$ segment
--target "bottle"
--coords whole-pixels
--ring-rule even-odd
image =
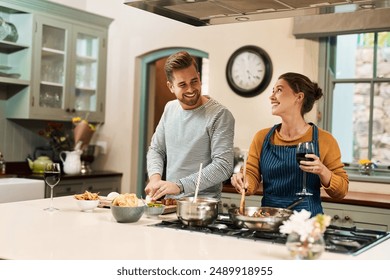
[[[0,153],[0,174],[6,174],[6,164],[3,156],[1,152]]]

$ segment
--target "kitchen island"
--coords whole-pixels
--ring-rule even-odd
[[[0,204],[0,259],[23,260],[149,260],[167,260],[171,259],[192,260],[254,260],[258,259],[269,260],[286,260],[290,258],[286,246],[272,243],[238,239],[234,237],[226,237],[215,235],[149,226],[164,219],[176,219],[176,214],[163,215],[156,219],[149,219],[144,215],[137,223],[117,223],[111,213],[110,209],[98,208],[91,212],[80,212],[72,196],[54,198],[54,206],[61,210],[57,212],[49,212],[42,210],[50,205],[50,199],[42,199]],[[390,259],[390,241],[389,239],[356,256],[324,252],[320,260],[369,260]]]

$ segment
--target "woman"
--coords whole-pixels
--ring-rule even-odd
[[[296,73],[285,73],[278,78],[270,97],[273,115],[281,116],[282,122],[272,127],[258,131],[252,141],[249,151],[246,167],[246,194],[251,195],[263,186],[262,206],[285,208],[300,197],[296,194],[302,191],[303,172],[307,172],[307,189],[312,195],[305,196],[303,201],[292,209],[297,210],[305,209],[311,212],[312,216],[323,212],[321,204],[320,189],[323,188],[330,197],[340,199],[347,194],[349,181],[347,174],[344,169],[338,144],[334,137],[328,132],[321,129],[311,123],[307,123],[304,118],[305,114],[311,111],[315,101],[321,98],[323,94],[317,83],[312,82],[306,76]],[[302,161],[298,164],[296,160],[296,147],[299,142],[313,141],[315,154],[306,154],[307,161]],[[244,187],[242,172],[232,175],[231,182],[239,193]]]

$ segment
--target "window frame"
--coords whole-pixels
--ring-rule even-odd
[[[374,53],[373,70],[373,78],[336,78],[333,72],[336,64],[336,59],[337,35],[319,38],[319,62],[318,82],[325,92],[324,97],[318,104],[318,125],[327,131],[332,132],[332,127],[333,97],[335,85],[343,83],[370,83],[370,101],[368,131],[369,158],[371,158],[372,154],[373,125],[374,95],[375,84],[380,83],[390,83],[390,78],[380,78],[376,77],[377,61],[377,34],[375,37]],[[353,162],[349,163],[345,162],[345,167],[351,181],[362,181],[371,182],[390,183],[390,166],[381,166],[376,174],[372,176],[359,175],[358,164]],[[384,32],[382,29],[381,31],[359,32],[353,34],[370,33],[377,33]]]

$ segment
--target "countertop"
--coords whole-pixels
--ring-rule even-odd
[[[43,174],[37,173],[32,173],[29,167],[27,162],[7,162],[7,174],[3,177],[10,177],[14,176],[15,177],[35,179],[43,179]],[[123,174],[119,172],[106,170],[93,170],[90,172],[83,174],[82,173],[74,175],[62,174],[61,179],[62,180],[82,179],[85,178],[96,178],[116,176],[122,176]]]
[[[349,191],[346,196],[342,199],[336,199],[330,198],[322,189],[321,194],[322,202],[326,202],[337,203],[355,205],[373,207],[381,208],[390,209],[390,195],[388,194],[371,193],[363,192],[359,192]],[[224,184],[223,188],[223,192],[232,193],[238,193],[233,186],[229,184]],[[262,191],[258,191],[255,195],[262,195]]]
[[[61,181],[66,180],[80,179],[89,178],[98,178],[105,177],[118,176],[122,176],[122,173],[117,172],[113,171],[109,171],[105,170],[105,171],[96,170],[94,171],[83,174],[82,173],[74,175],[62,174],[61,177]],[[43,179],[43,174],[37,174],[34,173],[22,176],[18,176],[21,177],[33,179]]]
[[[117,223],[111,213],[110,209],[98,208],[92,212],[80,212],[72,196],[54,198],[54,206],[61,210],[53,213],[42,210],[50,204],[50,199],[43,199],[0,204],[0,259],[29,260],[47,260],[51,259],[60,260],[147,260],[154,259],[167,260],[171,259],[190,260],[255,260],[286,260],[290,258],[285,246],[266,242],[239,239],[232,237],[226,237],[194,232],[181,231],[173,229],[150,227],[151,224],[161,222],[157,219],[149,219],[144,216],[136,223]],[[355,256],[324,252],[320,259],[327,260],[347,260],[390,259],[390,238],[365,252]],[[170,214],[165,216],[159,216],[163,219],[176,219],[176,214]]]

